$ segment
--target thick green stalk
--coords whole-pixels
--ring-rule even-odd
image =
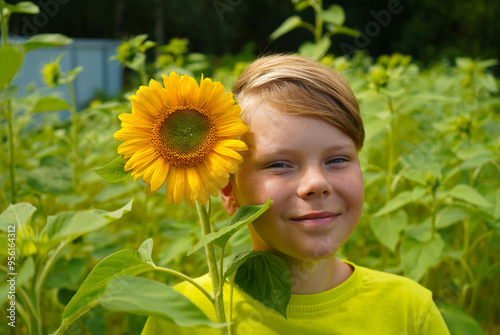
[[[211,277],[214,300],[214,307],[217,320],[218,323],[226,323],[225,311],[224,309],[223,292],[221,284],[222,279],[218,271],[217,262],[215,254],[214,246],[211,242],[206,245],[206,252],[210,279]],[[205,236],[211,233],[210,221],[208,209],[206,205],[200,205],[197,203],[197,207],[203,234]],[[228,335],[227,327],[219,328],[219,333],[222,335]]]
[[[147,74],[146,65],[145,60],[139,68],[139,73],[140,77],[141,85],[148,85],[148,81]]]
[[[470,301],[469,300],[468,313],[472,314],[474,307],[476,303],[477,295],[480,284],[483,278],[487,278],[484,276],[488,263],[489,255],[491,247],[491,237],[486,241],[485,246],[486,250],[484,251],[482,256],[481,263],[476,279],[473,285]]]
[[[28,334],[32,334],[32,324],[33,322],[32,317],[35,318],[36,316],[34,308],[28,295],[24,289],[22,288],[21,288],[17,290],[17,293],[27,309],[28,310],[24,312],[24,314],[20,313],[21,315],[25,320],[28,327]],[[16,306],[16,308],[20,311],[20,306]]]
[[[78,188],[79,182],[79,166],[78,143],[78,116],[76,104],[76,100],[72,81],[68,79],[67,84],[70,97],[70,110],[72,121],[71,133],[72,159],[74,167],[73,168],[73,182],[75,190],[79,189]]]
[[[324,23],[319,14],[323,7],[322,4],[322,0],[317,0],[318,5],[315,8],[316,13],[315,18],[315,43],[317,43],[321,40],[323,27],[323,23]]]
[[[433,201],[431,219],[431,240],[433,240],[434,239],[437,228],[436,223],[437,202],[436,197],[436,191],[433,187],[432,192],[432,199]]]
[[[8,141],[9,149],[9,174],[10,178],[11,198],[11,202],[16,203],[17,194],[16,190],[15,175],[15,143],[13,127],[13,120],[14,116],[12,112],[11,103],[9,99],[6,104],[7,106],[6,114],[7,132]]]
[[[9,15],[5,16],[3,12],[4,6],[3,2],[4,1],[0,2],[0,17],[1,21],[2,37],[2,44],[4,47],[8,45],[8,23]]]
[[[34,322],[33,328],[36,335],[42,335],[42,322],[41,324],[42,317],[40,311],[40,302],[42,287],[45,280],[50,270],[61,251],[72,241],[69,239],[61,242],[57,248],[52,252],[52,254],[43,267],[42,271],[40,273],[36,278],[33,284],[32,291],[32,296],[33,302],[34,312],[36,316]]]

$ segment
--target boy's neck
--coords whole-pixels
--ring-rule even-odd
[[[349,278],[353,272],[352,267],[345,263],[337,259],[334,256],[327,259],[318,261],[312,260],[286,260],[290,271],[292,286],[292,294],[296,294],[300,295],[320,293],[331,289],[341,284]]]

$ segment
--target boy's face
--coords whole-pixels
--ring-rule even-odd
[[[354,230],[361,215],[364,197],[363,181],[357,151],[351,138],[334,126],[316,118],[274,113],[269,106],[263,105],[250,111],[249,131],[243,139],[249,147],[248,151],[242,153],[244,160],[239,170],[228,186],[221,192],[224,205],[229,214],[233,214],[239,206],[250,204],[263,204],[269,197],[273,202],[272,206],[249,227],[252,235],[253,248],[257,250],[269,250],[290,261],[311,259],[318,260],[330,257],[346,242]]]

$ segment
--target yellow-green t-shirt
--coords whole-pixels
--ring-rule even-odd
[[[330,290],[318,294],[302,295],[292,295],[287,308],[287,319],[278,313],[250,297],[235,285],[229,283],[224,286],[226,316],[232,287],[233,298],[232,305],[232,334],[245,335],[249,334],[266,335],[282,334],[287,335],[357,334],[386,335],[425,334],[437,335],[450,334],[444,321],[432,298],[431,292],[408,278],[369,269],[346,262],[354,268],[353,274],[342,284]],[[187,334],[192,335],[218,335],[218,330],[212,328],[202,327],[183,328],[161,318],[149,317],[141,335]],[[190,284],[186,282],[175,286],[176,290],[184,294],[206,314],[210,319],[215,320],[215,314],[211,303],[200,291]],[[211,292],[210,278],[206,275],[196,280],[205,288]]]

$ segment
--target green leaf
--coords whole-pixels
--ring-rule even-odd
[[[144,262],[140,253],[135,250],[122,250],[110,255],[97,264],[85,280],[79,289],[64,309],[62,316],[63,320],[60,328],[64,329],[71,323],[84,314],[97,304],[97,299],[105,293],[106,286],[111,279],[122,276],[134,276],[154,268],[154,265]]]
[[[17,47],[8,46],[0,48],[0,88],[4,88],[4,86],[10,82],[22,64],[23,54]]]
[[[74,238],[99,229],[111,222],[122,217],[124,213],[129,212],[131,209],[133,200],[131,200],[124,207],[112,212],[108,212],[103,210],[95,209],[79,211],[71,211],[60,213],[54,216],[48,216],[47,223],[40,233],[45,234],[51,243],[56,243],[61,240],[68,238]]]
[[[30,258],[25,259],[19,271],[16,280],[16,286],[20,287],[24,284],[29,282],[34,275],[35,271],[35,266],[34,261],[32,257],[28,257]]]
[[[311,6],[311,2],[308,0],[301,0],[303,1],[299,1],[294,5],[294,9],[296,12],[300,12]]]
[[[36,102],[34,107],[33,108],[33,112],[54,111],[63,110],[67,110],[70,108],[69,107],[66,101],[62,99],[60,99],[56,97],[42,97]]]
[[[500,189],[497,189],[495,195],[495,204],[492,215],[496,218],[500,218]]]
[[[379,217],[372,217],[370,221],[370,226],[374,234],[379,241],[393,252],[394,252],[400,236],[401,231],[406,227],[408,219],[406,213],[402,210],[390,214],[389,216]]]
[[[373,215],[375,217],[384,215],[396,210],[410,203],[419,199],[427,192],[425,188],[417,187],[410,191],[404,191],[398,194],[395,198],[391,199],[388,203]]]
[[[24,262],[20,270],[18,271],[17,276],[14,276],[15,282],[16,287],[21,288],[21,286],[27,282],[33,277],[34,273],[34,263],[33,258],[29,257]],[[3,305],[7,301],[9,293],[10,287],[10,283],[2,279],[0,282],[0,305]]]
[[[410,236],[416,240],[422,243],[425,243],[431,240],[432,230],[432,225],[431,220],[430,218],[419,224],[412,224],[406,227],[405,232],[406,235]]]
[[[74,41],[70,38],[61,34],[39,34],[33,36],[24,43],[22,45],[26,52],[36,49],[40,48],[49,47],[61,46],[69,44]]]
[[[437,304],[437,305],[442,316],[451,334],[456,335],[484,335],[484,333],[476,320],[456,306],[440,303]]]
[[[331,45],[331,41],[328,37],[323,37],[318,43],[308,42],[303,43],[299,48],[299,52],[302,56],[307,57],[313,60],[317,60],[326,54]]]
[[[465,184],[458,184],[448,193],[451,197],[465,201],[471,204],[476,205],[482,207],[488,207],[493,205],[473,188]]]
[[[79,66],[68,72],[68,75],[66,79],[66,82],[70,82],[70,83],[74,81],[77,75],[82,71],[83,71],[83,67],[81,66]]]
[[[291,296],[291,280],[289,270],[285,261],[279,257],[267,252],[247,259],[237,270],[234,281],[240,288],[255,299],[286,317],[286,309]]]
[[[269,198],[264,205],[246,205],[239,208],[231,218],[228,224],[220,229],[219,231],[211,233],[203,237],[192,249],[188,251],[188,255],[192,254],[209,243],[213,243],[220,247],[224,247],[230,237],[234,235],[239,230],[256,219],[268,209],[271,206],[272,202]]]
[[[5,4],[10,13],[32,14],[37,14],[40,12],[39,7],[35,4],[29,1],[22,1],[18,3],[14,5],[15,4]]]
[[[2,90],[0,90],[0,103],[4,102],[5,101],[10,100],[15,97],[15,96],[19,90],[17,86],[13,85],[9,85]]]
[[[86,270],[87,264],[87,259],[83,257],[75,257],[68,259],[65,257],[59,257],[55,263],[51,268],[50,272],[43,284],[43,288],[48,289],[59,288],[65,288],[69,290],[75,290],[81,285],[82,277],[87,274]]]
[[[436,223],[437,229],[440,229],[448,227],[470,216],[470,214],[465,211],[461,209],[452,209],[448,210],[444,210],[438,213],[436,219]]]
[[[298,27],[303,23],[302,19],[298,16],[291,16],[286,19],[273,33],[272,32],[269,39],[274,40],[287,33]]]
[[[71,169],[67,166],[51,165],[44,165],[36,168],[26,174],[27,183],[30,187],[43,193],[58,194],[66,194],[71,191],[72,185]]]
[[[224,279],[229,277],[233,273],[248,259],[259,255],[267,253],[267,251],[246,250],[229,256],[224,259],[224,268],[223,275]]]
[[[426,272],[428,268],[436,265],[439,261],[444,248],[444,241],[439,237],[435,237],[433,240],[423,243],[411,238],[406,238],[403,242],[401,248],[401,258],[404,275],[418,282]]]
[[[343,9],[340,5],[331,5],[327,10],[323,10],[318,13],[318,16],[324,21],[331,24],[339,26],[343,25],[345,21],[345,13]]]
[[[151,263],[154,264],[152,259],[153,239],[149,238],[142,243],[138,250],[141,256],[143,261],[147,263]]]
[[[190,327],[204,325],[215,327],[223,326],[213,322],[195,305],[186,297],[172,288],[159,282],[145,278],[124,276],[111,279],[108,284],[105,292],[98,300],[99,304],[106,309],[115,312],[126,312],[141,315],[151,315],[172,321],[183,327]]]
[[[114,183],[130,179],[131,171],[124,171],[125,164],[123,161],[123,157],[120,155],[112,161],[103,167],[97,169],[93,169],[94,173],[95,172],[105,179],[106,181]]]
[[[334,30],[332,31],[336,34],[341,34],[351,36],[356,38],[361,36],[361,34],[359,30],[358,30],[343,26],[330,26],[329,24],[329,30]]]
[[[0,230],[7,232],[9,231],[8,227],[14,225],[16,226],[16,230],[20,227],[29,224],[33,215],[37,208],[29,203],[10,204],[5,211],[0,214]]]

